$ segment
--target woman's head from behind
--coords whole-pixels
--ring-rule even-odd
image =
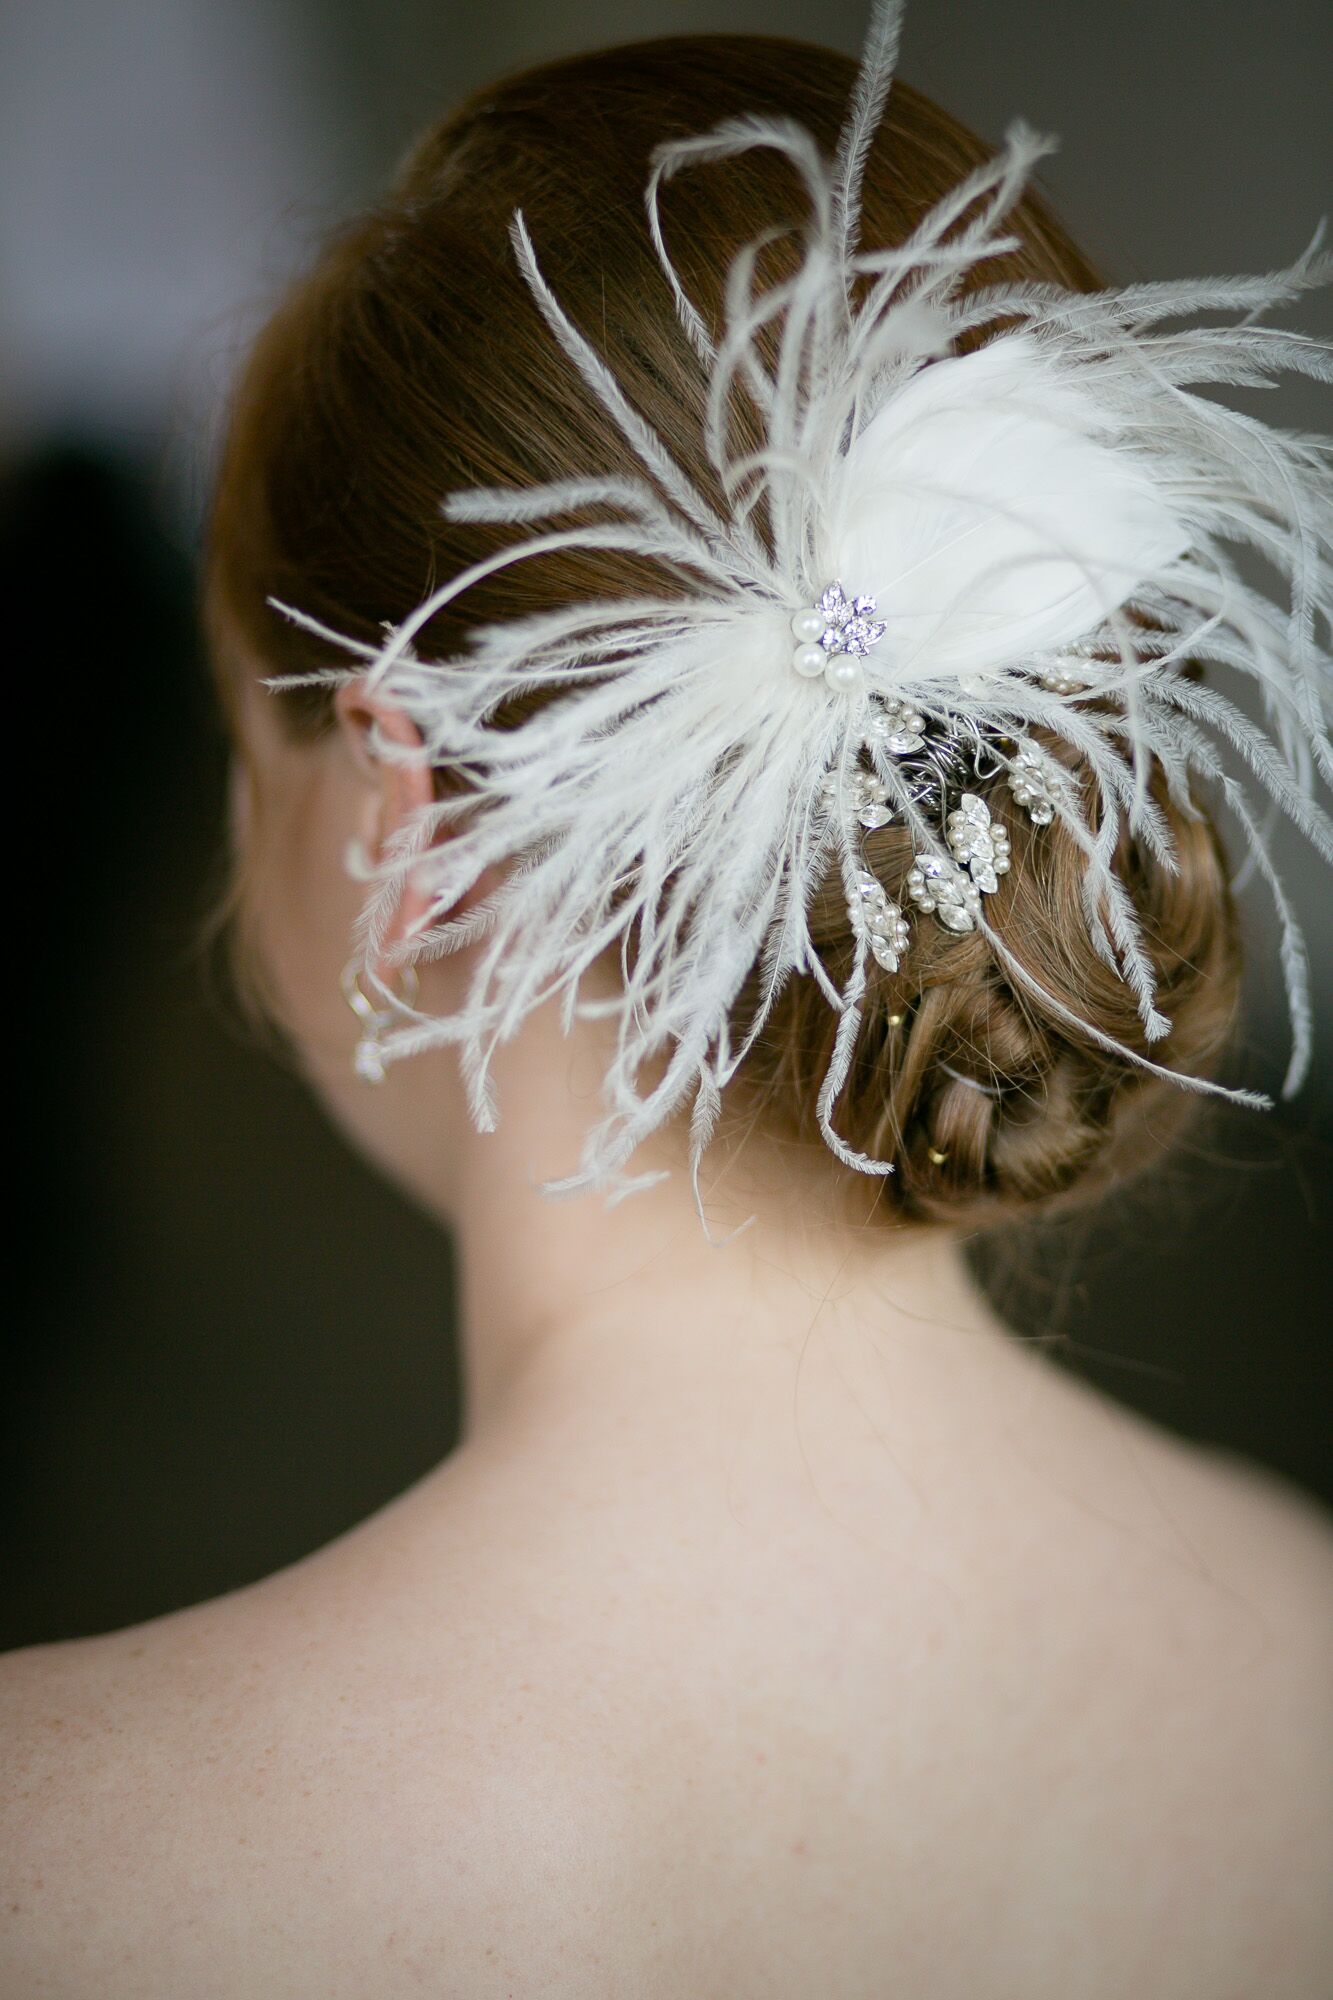
[[[619,474],[633,469],[621,434],[554,342],[514,261],[509,221],[521,208],[553,292],[699,488],[716,482],[701,447],[706,383],[655,256],[641,196],[655,147],[747,112],[796,118],[832,153],[855,75],[845,57],[774,39],[715,37],[644,44],[549,66],[482,92],[418,144],[384,202],[342,232],[269,322],[241,379],[218,482],[209,550],[208,613],[248,778],[241,828],[248,930],[268,991],[333,1109],[390,1170],[447,1209],[450,1160],[470,1128],[450,1049],[394,1064],[385,1091],[369,1091],[351,1074],[356,1025],[339,980],[366,891],[345,866],[349,841],[373,854],[458,773],[411,763],[414,727],[390,702],[316,687],[270,693],[259,680],[346,664],[325,639],[273,611],[273,597],[372,647],[440,582],[513,539],[514,528],[446,519],[440,503],[449,491]],[[1060,1003],[1130,1050],[1148,1052],[1131,992],[1091,944],[1082,899],[1083,859],[1060,825],[1036,829],[1011,813],[1014,863],[989,922],[1058,1003],[1049,1010],[1008,973],[985,936],[923,925],[900,972],[874,968],[836,1123],[851,1145],[897,1168],[873,1188],[884,1216],[948,1222],[1064,1199],[1122,1173],[1190,1100],[1071,1028]],[[1124,837],[1117,856],[1172,1028],[1164,1060],[1203,1074],[1226,1039],[1237,989],[1234,921],[1214,833],[1153,779],[1179,851],[1174,871]],[[837,1022],[810,978],[788,979],[727,1092],[734,1129],[796,1174],[866,1184],[824,1150],[814,1113]],[[791,257],[805,196],[789,160],[758,150],[673,181],[662,193],[663,232],[693,299],[717,317],[734,255],[766,229],[773,278]],[[457,656],[476,627],[665,587],[638,556],[615,548],[565,548],[486,575],[415,635],[422,659]],[[861,241],[896,246],[988,151],[920,95],[897,83],[867,163]],[[526,1023],[513,1061],[551,1084],[538,1111],[511,1097],[506,1118],[548,1122],[526,1131],[535,1167],[557,1173],[582,1134],[607,1050],[601,1022],[582,1023],[566,1054],[550,1008]],[[1017,247],[988,261],[977,282],[1026,279],[1091,290],[1096,278],[1037,198],[1025,195],[1008,218]],[[810,908],[811,937],[839,985],[855,946],[836,868]],[[421,968],[423,1006],[451,1011],[467,977],[471,945]],[[865,855],[885,883],[900,885],[913,859],[909,832],[891,824],[867,834]],[[736,999],[737,1041],[753,1007],[759,967]],[[518,696],[500,728],[561,696]],[[596,970],[608,992],[620,974],[615,951]],[[409,892],[395,919],[401,933],[420,915]],[[680,1133],[663,1136],[662,1158],[686,1158]]]

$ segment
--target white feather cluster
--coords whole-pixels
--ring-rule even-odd
[[[1293,265],[1270,276],[1144,284],[1087,294],[1034,282],[964,286],[976,266],[1017,245],[1004,221],[1050,143],[1016,124],[996,158],[960,184],[901,245],[860,247],[861,178],[895,63],[899,6],[877,7],[840,145],[831,163],[795,122],[746,116],[658,152],[645,200],[655,249],[709,389],[703,449],[727,500],[719,512],[653,432],[547,286],[521,212],[512,219],[513,252],[555,342],[621,431],[626,469],[604,479],[450,495],[450,519],[509,523],[526,532],[437,590],[375,650],[280,607],[357,656],[313,680],[363,677],[416,720],[431,760],[467,772],[472,792],[436,803],[379,868],[359,938],[368,980],[390,1002],[376,971],[405,873],[424,870],[433,912],[411,955],[476,950],[467,1006],[445,1018],[396,1004],[384,1059],[457,1042],[478,1129],[496,1124],[491,1056],[534,1008],[559,994],[565,1019],[613,1012],[618,1031],[601,1123],[588,1134],[580,1170],[542,1191],[606,1187],[611,1201],[660,1177],[621,1172],[639,1142],[691,1098],[693,1185],[727,1085],[789,976],[813,977],[841,1019],[819,1102],[820,1130],[841,1161],[868,1173],[893,1170],[847,1146],[832,1123],[861,1018],[869,952],[863,929],[841,990],[823,967],[806,925],[810,896],[836,856],[852,908],[858,862],[846,799],[872,701],[900,701],[938,727],[988,742],[1046,733],[1070,746],[1095,778],[1099,809],[1086,821],[1075,787],[1054,785],[1055,816],[1086,854],[1085,920],[1096,948],[1132,987],[1149,1040],[1167,1034],[1134,909],[1110,862],[1126,827],[1170,869],[1172,842],[1146,784],[1154,759],[1185,813],[1194,779],[1232,814],[1277,900],[1294,1034],[1289,1090],[1308,1060],[1309,1012],[1302,941],[1267,854],[1252,780],[1333,860],[1333,828],[1316,795],[1333,768],[1327,726],[1333,489],[1326,440],[1282,432],[1197,393],[1202,385],[1266,385],[1283,370],[1333,377],[1331,344],[1256,324],[1260,313],[1333,276],[1319,236]],[[761,147],[783,153],[803,178],[810,210],[796,275],[758,289],[758,243],[735,258],[717,330],[685,293],[658,226],[658,188],[678,171]],[[477,630],[458,658],[419,660],[412,640],[437,611],[501,566],[569,547],[628,550],[655,562],[672,586],[658,599],[603,599]],[[792,620],[835,579],[874,598],[883,633],[847,689],[792,671]],[[896,758],[881,750],[872,762],[919,855],[946,857],[942,828],[915,805]],[[978,921],[1009,976],[1081,1035],[1118,1047],[1040,988],[983,914]],[[738,386],[763,417],[762,449],[733,455],[727,409]],[[624,996],[594,1003],[578,987],[592,960],[619,944]],[[501,703],[540,686],[563,697],[508,731],[489,724]],[[1188,669],[1201,664],[1248,679],[1262,724]],[[758,964],[762,998],[740,1039],[728,1025],[738,991]],[[503,886],[460,919],[450,915],[487,869],[505,863]],[[1236,557],[1248,548],[1282,584],[1267,594],[1243,578]],[[959,338],[995,326],[986,344],[960,355]],[[642,1092],[641,1066],[661,1055],[661,1079]],[[1220,313],[1231,323],[1176,325]]]

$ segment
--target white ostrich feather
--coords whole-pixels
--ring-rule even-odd
[[[846,126],[831,163],[796,123],[751,115],[658,151],[645,197],[649,229],[681,323],[709,383],[703,450],[728,501],[719,512],[654,432],[548,286],[522,214],[513,216],[513,251],[564,365],[575,367],[624,437],[624,466],[606,478],[449,496],[451,519],[513,523],[515,541],[441,586],[374,649],[279,607],[351,652],[353,663],[302,679],[362,678],[416,720],[429,759],[466,772],[473,790],[431,806],[377,865],[358,941],[366,979],[392,1014],[383,1059],[456,1042],[477,1127],[497,1122],[492,1056],[538,1005],[559,996],[563,1021],[609,1015],[617,1029],[601,1120],[588,1134],[578,1172],[542,1186],[552,1196],[602,1186],[613,1200],[660,1177],[622,1171],[640,1142],[690,1099],[693,1188],[726,1088],[788,977],[812,977],[841,1019],[817,1106],[823,1137],[840,1160],[870,1174],[893,1169],[848,1147],[834,1125],[872,964],[863,924],[841,988],[818,957],[805,918],[814,889],[834,864],[856,912],[857,827],[843,805],[873,704],[899,700],[974,745],[1046,733],[1070,745],[1097,784],[1095,827],[1071,785],[1055,786],[1054,815],[1086,857],[1084,909],[1092,942],[1131,986],[1148,1041],[1168,1035],[1133,905],[1110,862],[1124,828],[1174,867],[1169,830],[1146,788],[1154,759],[1186,811],[1192,784],[1229,815],[1277,902],[1293,1031],[1289,1092],[1309,1061],[1310,1010],[1301,935],[1266,849],[1256,786],[1333,860],[1333,828],[1318,794],[1333,775],[1327,725],[1333,488],[1326,439],[1285,433],[1197,393],[1200,387],[1269,385],[1283,370],[1333,378],[1331,344],[1257,324],[1259,315],[1333,276],[1319,233],[1295,263],[1271,275],[1145,284],[1087,294],[1032,282],[963,289],[974,270],[1015,243],[1004,221],[1050,143],[1021,126],[898,247],[861,246],[859,189],[895,62],[900,9],[877,6]],[[711,327],[673,267],[658,220],[659,187],[678,172],[759,146],[779,149],[803,176],[810,211],[796,276],[757,291],[758,244],[734,260],[721,327]],[[657,564],[670,587],[660,599],[603,600],[476,630],[460,657],[423,661],[412,642],[433,615],[489,573],[553,549],[627,549]],[[873,599],[884,630],[850,693],[793,671],[791,619],[835,580]],[[467,948],[474,956],[466,1005],[438,1018],[393,999],[386,964]],[[1070,1030],[1190,1089],[1216,1088],[1121,1047],[1044,989],[1004,944],[1003,920],[977,919],[1008,976]],[[941,827],[915,802],[894,756],[875,750],[872,764],[921,855],[948,856]],[[389,953],[389,924],[407,872],[430,885],[430,918]],[[764,417],[762,448],[733,456],[726,415],[738,385]],[[509,696],[558,686],[562,700],[504,732],[489,720]],[[598,1002],[579,990],[594,958],[620,949],[624,993]],[[743,981],[760,967],[761,1002],[736,1043],[728,1022]],[[1251,712],[1186,672],[1194,664],[1249,682]],[[1246,580],[1236,558],[1248,549],[1279,582],[1279,598]],[[500,889],[456,915],[486,869],[504,865]],[[1235,323],[1163,329],[1199,313],[1240,315]],[[991,339],[964,355],[957,341],[991,326]],[[819,791],[829,771],[842,791],[835,810]],[[651,1090],[639,1086],[645,1063],[666,1063]],[[571,525],[592,504],[615,519]],[[754,522],[762,499],[771,547]]]

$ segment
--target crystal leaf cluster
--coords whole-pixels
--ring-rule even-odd
[[[897,972],[910,940],[910,930],[900,906],[889,898],[878,879],[868,871],[858,870],[855,879],[861,906],[861,916],[872,954],[882,969],[892,974]]]

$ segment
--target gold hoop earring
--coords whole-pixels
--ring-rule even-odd
[[[353,1070],[365,1083],[383,1083],[386,1074],[382,1042],[383,1033],[392,1024],[396,1009],[409,1010],[415,1005],[419,984],[415,968],[407,964],[400,969],[401,996],[387,995],[390,1004],[379,1006],[362,990],[360,982],[362,967],[354,958],[344,968],[341,979],[342,993],[363,1028],[353,1055]]]

